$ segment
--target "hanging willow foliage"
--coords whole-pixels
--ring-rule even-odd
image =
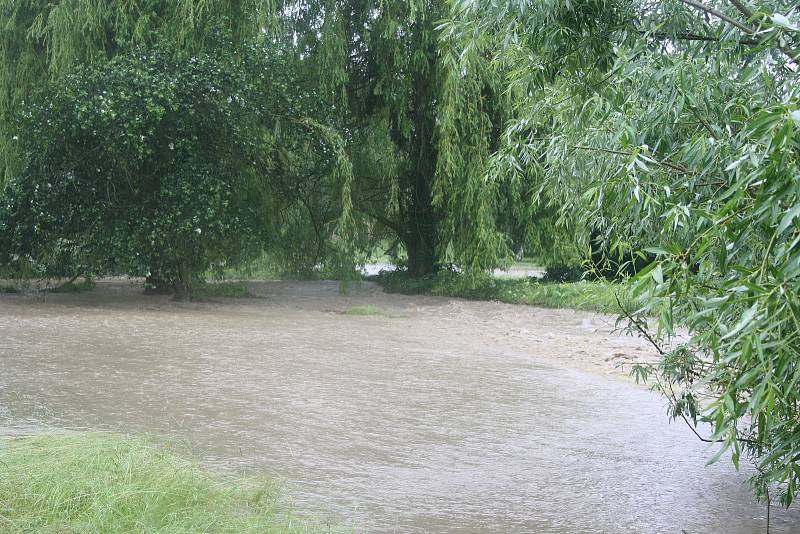
[[[489,59],[478,49],[468,58],[459,57],[437,26],[450,9],[447,0],[324,0],[314,1],[202,0],[102,2],[95,0],[67,0],[53,4],[44,0],[0,0],[4,24],[0,28],[0,168],[7,178],[19,162],[9,138],[11,120],[33,88],[65,77],[79,65],[101,64],[133,47],[168,42],[178,56],[199,52],[221,34],[234,48],[247,40],[268,38],[287,54],[294,54],[303,89],[315,92],[326,117],[319,122],[337,131],[344,148],[340,155],[351,160],[343,168],[352,169],[353,179],[342,177],[338,200],[344,218],[336,239],[349,239],[351,252],[368,249],[376,241],[390,240],[395,257],[405,257],[412,275],[426,275],[449,263],[476,273],[503,263],[510,256],[509,213],[522,213],[525,195],[517,185],[498,175],[496,180],[484,180],[481,172],[498,143],[507,104],[500,87],[501,76],[488,67]]]
[[[495,150],[504,113],[503,107],[504,101],[498,96],[501,91],[501,76],[491,69],[485,56],[475,49],[468,51],[469,58],[455,48],[453,41],[442,36],[442,85],[437,127],[439,152],[434,187],[434,203],[448,214],[442,229],[449,258],[469,271],[480,272],[504,263],[509,257],[508,241],[498,226],[504,198],[503,192],[506,176],[494,175],[488,178],[485,172],[491,153]]]
[[[355,172],[354,211],[376,236],[394,241],[406,252],[409,271],[412,275],[427,275],[446,264],[456,264],[464,270],[481,271],[503,263],[510,255],[509,240],[497,224],[509,199],[506,184],[484,181],[481,171],[497,144],[505,106],[497,74],[476,59],[467,71],[437,26],[449,9],[445,0],[427,1],[328,0],[317,2],[287,2],[280,10],[286,15],[284,31],[297,43],[298,53],[307,58],[313,80],[340,115],[343,127],[348,133],[349,150]]]
[[[501,148],[489,167],[492,172],[513,174],[526,167],[534,167],[540,186],[538,195],[558,206],[565,224],[588,226],[601,234],[613,255],[644,258],[649,264],[631,280],[637,309],[621,309],[623,323],[650,342],[661,357],[654,364],[635,367],[638,379],[647,379],[668,398],[670,418],[684,420],[701,439],[720,445],[711,462],[728,456],[736,466],[747,459],[757,468],[751,481],[758,497],[788,506],[797,500],[800,483],[800,107],[800,19],[795,1],[681,0],[588,0],[537,2],[459,0],[454,3],[454,16],[447,29],[462,39],[464,54],[477,47],[491,50],[496,66],[509,72],[510,91],[517,102]]]

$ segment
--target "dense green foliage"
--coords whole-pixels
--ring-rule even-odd
[[[276,6],[269,2],[188,0],[99,3],[87,0],[52,3],[34,0],[0,2],[4,23],[0,28],[0,150],[7,197],[1,258],[14,277],[71,276],[78,274],[115,274],[148,275],[149,286],[186,295],[204,271],[224,269],[267,251],[287,272],[305,275],[321,266],[338,273],[353,267],[355,227],[351,215],[351,165],[326,105],[304,88],[298,77],[300,60],[281,43],[268,43],[264,29],[276,26]],[[87,172],[76,188],[75,171]]]
[[[46,87],[24,105],[14,137],[21,164],[6,188],[0,231],[3,249],[36,265],[47,275],[110,274],[146,275],[188,297],[198,274],[258,255],[274,235],[280,235],[279,216],[270,216],[280,207],[292,208],[293,197],[282,189],[284,183],[303,186],[304,168],[286,160],[301,157],[313,170],[316,180],[336,173],[334,152],[312,134],[316,128],[299,122],[305,111],[302,100],[288,94],[286,78],[287,65],[274,52],[257,45],[241,49],[235,56],[222,50],[177,60],[160,46],[123,54],[98,67],[85,67]],[[304,152],[317,141],[312,157]]]
[[[310,532],[310,528],[291,520],[279,499],[274,486],[260,480],[228,481],[214,477],[196,465],[177,456],[165,448],[152,445],[140,439],[108,434],[64,434],[17,438],[4,438],[0,443],[0,462],[3,472],[0,482],[0,530],[7,532],[227,532],[231,533]]]
[[[237,71],[213,57],[199,56],[186,63],[173,61],[158,49],[118,57],[98,69],[88,68],[66,77],[63,85],[46,87],[44,94],[27,102],[14,139],[21,144],[22,171],[10,180],[3,212],[5,248],[42,265],[45,270],[65,268],[78,270],[67,274],[114,272],[136,274],[151,271],[157,278],[174,282],[182,289],[191,285],[191,277],[210,265],[253,249],[263,218],[240,199],[258,193],[258,187],[246,187],[257,178],[252,168],[260,147],[253,146],[247,106],[251,95],[243,94],[248,81],[232,75]]]
[[[80,66],[101,64],[136,47],[146,47],[159,42],[169,42],[176,53],[196,53],[213,44],[219,31],[225,32],[235,45],[248,41],[251,37],[259,35],[274,14],[275,5],[268,0],[140,0],[133,2],[98,2],[94,0],[67,0],[56,2],[45,0],[0,0],[0,123],[0,171],[13,170],[16,161],[14,147],[10,146],[13,118],[24,100],[48,81],[57,81]]]
[[[671,401],[671,416],[686,419],[694,428],[701,420],[713,430],[705,439],[721,442],[720,455],[729,449],[736,464],[744,453],[759,469],[754,482],[761,497],[778,496],[785,506],[793,502],[800,479],[800,321],[800,162],[799,23],[791,2],[763,1],[754,6],[735,0],[702,3],[686,0],[662,2],[588,1],[529,4],[525,2],[455,2],[454,18],[443,29],[461,38],[466,49],[492,50],[497,68],[509,72],[510,91],[518,102],[501,147],[492,163],[490,176],[506,176],[528,166],[535,167],[542,199],[558,205],[564,225],[587,225],[618,253],[648,251],[658,259],[634,279],[634,289],[645,305],[627,310],[631,329],[649,338],[663,355],[660,366],[639,369],[640,375],[650,375]],[[691,335],[675,336],[681,327]],[[654,327],[648,316],[658,317]]]
[[[24,144],[11,141],[16,131],[15,118],[44,84],[56,89],[120,56],[146,52],[161,45],[177,63],[202,53],[216,54],[221,34],[232,56],[252,43],[271,41],[293,68],[288,85],[313,95],[316,111],[293,109],[289,124],[303,124],[318,137],[283,140],[291,155],[278,162],[291,178],[273,174],[269,179],[281,204],[266,208],[254,201],[256,211],[269,212],[275,220],[266,249],[282,271],[307,277],[316,271],[341,272],[364,260],[377,243],[388,243],[387,253],[417,276],[428,274],[452,263],[473,274],[508,262],[512,246],[552,250],[561,260],[576,261],[574,239],[561,229],[557,239],[554,210],[532,201],[532,192],[523,181],[484,180],[482,171],[492,151],[496,149],[510,102],[502,93],[502,79],[484,59],[472,63],[476,68],[463,77],[454,41],[441,38],[436,26],[449,9],[448,1],[385,1],[280,2],[191,0],[96,3],[89,0],[72,0],[55,4],[37,0],[0,1],[7,22],[0,30],[0,134],[5,179],[18,178],[28,164]],[[226,247],[207,233],[217,257],[233,260],[241,242]],[[198,258],[197,267],[211,257],[195,249],[207,247],[202,233],[194,237],[190,256]],[[139,255],[158,256],[166,243],[152,244]],[[337,159],[333,175],[315,156]],[[286,90],[273,84],[258,88],[264,93]],[[156,232],[172,228],[175,218],[162,217],[168,223]],[[230,235],[250,235],[229,225]],[[191,196],[210,188],[197,184]],[[203,202],[225,202],[221,195]],[[62,258],[61,264],[75,263],[72,258]],[[73,270],[85,268],[78,261]]]

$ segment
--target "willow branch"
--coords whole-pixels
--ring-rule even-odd
[[[665,32],[649,32],[641,30],[638,32],[642,35],[651,37],[662,40],[687,41],[714,42],[721,42],[725,40],[718,37],[689,33],[680,33],[672,34]],[[743,46],[757,46],[762,43],[755,39],[739,39],[736,43]]]
[[[739,12],[742,13],[749,21],[753,16],[754,12],[747,6],[739,0],[729,0],[730,3],[734,5]]]
[[[693,7],[718,18],[739,29],[749,35],[756,35],[756,29],[731,17],[712,7],[701,3],[695,0],[680,0],[685,4]],[[792,64],[797,65],[797,61],[798,53],[788,46],[778,44],[777,47],[784,55],[788,57]],[[729,0],[737,10],[749,19],[753,17],[754,12],[738,0]]]
[[[751,35],[755,33],[755,30],[749,26],[723,13],[712,7],[703,4],[694,0],[680,0],[684,3],[716,17],[734,26],[744,32]]]
[[[730,3],[743,15],[750,21],[753,17],[755,12],[740,0],[729,0]],[[779,45],[779,49],[786,55],[794,62],[796,62],[798,57],[798,53],[787,46]]]

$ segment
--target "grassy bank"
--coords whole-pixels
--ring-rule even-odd
[[[0,439],[0,532],[43,532],[47,533],[110,532],[188,533],[199,532],[241,533],[310,532],[309,528],[293,523],[282,510],[275,489],[269,483],[254,481],[226,481],[213,476],[195,464],[176,456],[166,449],[139,439],[110,434],[76,433]]]
[[[616,295],[628,306],[624,289],[621,285],[608,282],[594,281],[587,281],[560,283],[542,282],[530,278],[518,279],[502,279],[486,277],[471,284],[459,275],[447,272],[423,279],[410,279],[401,272],[382,274],[372,278],[383,286],[387,292],[406,294],[423,294],[464,298],[471,300],[491,300],[514,304],[520,304],[554,308],[564,308],[615,314],[620,312]]]

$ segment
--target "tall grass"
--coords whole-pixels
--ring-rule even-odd
[[[75,533],[112,533],[125,532],[148,533],[285,533],[310,532],[309,528],[294,522],[282,510],[275,487],[263,481],[226,481],[213,476],[192,462],[182,459],[163,447],[153,445],[141,439],[101,433],[77,433],[73,434],[50,434],[19,438],[0,439],[0,532]]]

